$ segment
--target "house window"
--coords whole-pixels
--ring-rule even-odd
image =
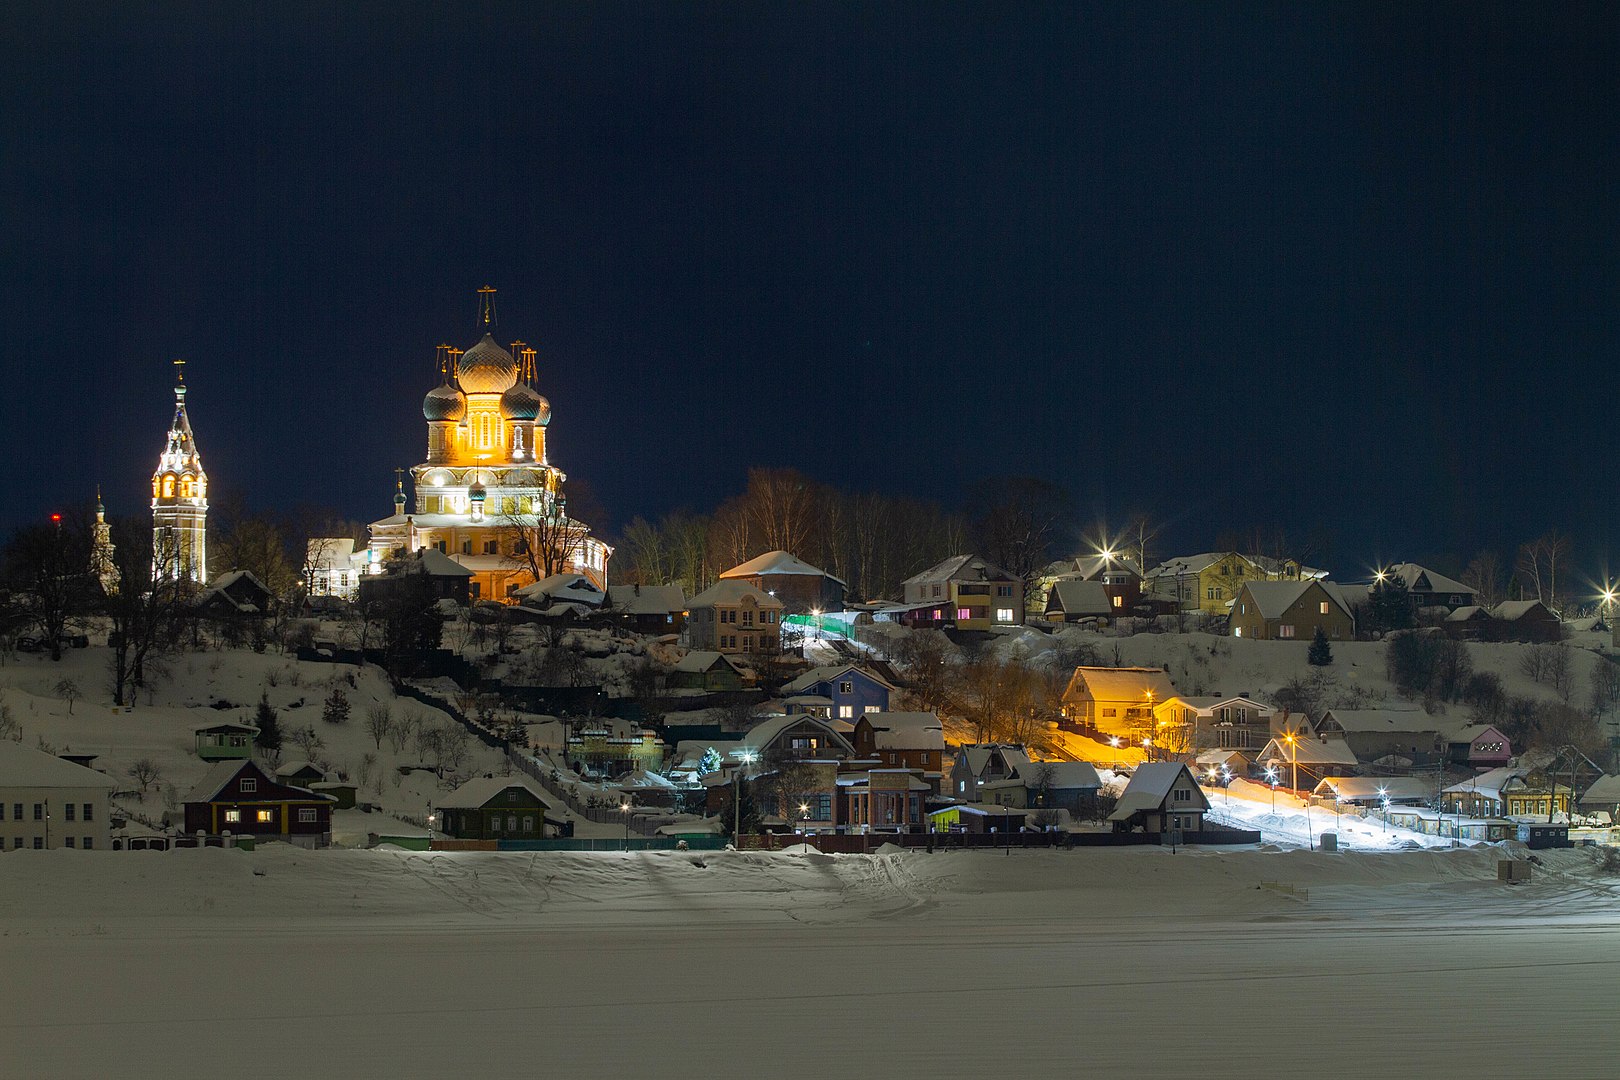
[[[490,832],[500,832],[502,821],[501,815],[496,814],[491,817],[490,828]]]
[[[1279,638],[1293,638],[1295,635],[1295,627],[1291,624],[1280,624],[1278,628],[1278,634]]]
[[[1117,596],[1112,597],[1112,605],[1117,608],[1122,608],[1123,604],[1123,596]]]
[[[75,821],[75,804],[69,803],[64,804],[65,821]]]
[[[239,823],[241,819],[241,812],[237,809],[227,809],[224,813],[224,819],[226,823],[231,824]]]
[[[317,810],[314,808],[299,808],[298,813],[298,822],[304,824],[312,824],[317,822]]]
[[[64,838],[64,844],[66,848],[71,849],[75,848],[75,837],[69,836]]]
[[[93,848],[93,838],[88,836],[82,838],[82,849],[89,850]]]
[[[484,542],[484,554],[491,555],[499,554],[499,540],[489,540]]]
[[[40,821],[44,819],[44,811],[43,804],[33,804],[33,820]]]
[[[853,680],[847,680],[839,682],[838,693],[847,695],[853,693]]]
[[[971,619],[971,611],[969,608],[961,607],[957,609],[956,619],[960,621],[965,621]]]
[[[1243,631],[1241,626],[1237,627],[1234,627],[1233,632],[1234,636],[1241,638],[1243,635]]]
[[[518,801],[519,793],[516,789],[509,789],[506,794],[507,801],[510,803],[515,803]]]
[[[854,707],[851,705],[843,705],[839,707],[839,718],[844,719],[852,719],[854,715]]]
[[[23,820],[24,815],[22,803],[15,803],[13,806],[13,819],[19,821]]]
[[[1319,613],[1326,616],[1329,612],[1329,602],[1324,601],[1319,603]]]
[[[243,777],[240,781],[239,790],[244,793],[252,793],[257,791],[257,783],[256,778],[250,777]]]
[[[942,595],[942,588],[940,584],[934,584],[932,587],[932,597],[937,598]]]
[[[267,809],[256,811],[255,818],[259,824],[271,824],[274,820],[274,812]]]
[[[531,815],[525,815],[522,820],[522,831],[526,833],[532,833],[534,830],[534,817]]]
[[[14,839],[14,849],[21,849],[23,846],[23,838],[19,836]]]
[[[517,832],[517,815],[508,815],[507,820],[507,832]]]
[[[1001,585],[997,587],[997,595],[1000,597],[1011,597],[1013,594],[1011,585]]]
[[[461,550],[462,554],[469,555],[472,553],[472,541],[470,539],[462,541]]]
[[[34,850],[43,850],[44,846],[43,839],[42,837],[34,837],[33,839],[32,846]]]

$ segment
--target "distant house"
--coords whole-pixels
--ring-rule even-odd
[[[1096,769],[1088,763],[1058,761],[1054,762],[1029,762],[1019,768],[1014,776],[998,780],[988,781],[981,785],[984,800],[995,805],[1013,806],[1033,810],[1067,810],[1074,818],[1094,812],[1101,781]]]
[[[331,839],[331,813],[335,800],[306,789],[278,783],[254,761],[222,761],[214,765],[183,800],[186,832],[248,834],[267,839],[277,839],[303,846],[327,846]]]
[[[903,581],[904,610],[899,619],[911,626],[934,627],[953,627],[959,630],[987,630],[994,626],[1021,625],[1025,617],[1024,587],[1021,579],[975,555],[955,555]]]
[[[1020,767],[1029,764],[1028,755],[1022,746],[1007,744],[964,744],[957,749],[950,775],[950,793],[955,797],[971,803],[980,801],[982,790],[985,784],[1017,775]]]
[[[744,580],[722,580],[691,599],[687,627],[690,646],[696,650],[712,650],[729,654],[779,654],[781,650],[780,628],[784,607],[781,601]]]
[[[275,595],[251,571],[235,570],[217,577],[197,598],[197,608],[202,614],[215,616],[262,615],[269,613],[275,602]]]
[[[1247,697],[1203,696],[1190,697],[1176,694],[1155,705],[1152,711],[1156,729],[1176,729],[1176,743],[1196,752],[1214,749],[1236,750],[1252,753],[1261,749],[1272,738],[1280,733],[1276,721],[1282,714],[1273,706]]]
[[[1450,758],[1449,738],[1431,716],[1419,708],[1383,708],[1362,710],[1330,709],[1325,711],[1315,725],[1318,735],[1343,739],[1359,761],[1391,767],[1428,767],[1437,765]]]
[[[852,740],[857,758],[877,761],[880,767],[920,770],[932,793],[938,793],[942,776],[946,746],[941,722],[934,712],[866,712],[855,723]]]
[[[1116,606],[1117,596],[1110,595],[1108,588],[1102,581],[1088,581],[1075,578],[1060,578],[1053,582],[1048,592],[1044,616],[1050,622],[1076,622],[1086,619],[1108,620],[1120,614],[1122,610]]]
[[[1391,806],[1403,805],[1416,806],[1430,805],[1435,793],[1433,782],[1423,777],[1349,777],[1336,776],[1324,778],[1311,793],[1317,798],[1337,802],[1343,806],[1365,806],[1377,809],[1386,803]]]
[[[475,778],[464,783],[438,801],[433,810],[439,815],[438,829],[447,835],[459,839],[504,840],[536,840],[571,833],[571,825],[553,809],[552,800],[543,794],[534,782],[521,776]]]
[[[847,583],[783,550],[776,550],[758,556],[720,574],[721,581],[731,580],[744,582],[774,597],[784,605],[784,610],[792,613],[843,611]]]
[[[1178,762],[1150,762],[1138,766],[1109,817],[1116,831],[1134,831],[1139,829],[1151,833],[1203,831],[1204,815],[1211,806],[1187,766]]]
[[[1414,563],[1400,563],[1384,568],[1385,577],[1399,576],[1406,586],[1409,598],[1414,608],[1441,607],[1452,610],[1477,604],[1475,591],[1461,582]]]
[[[1492,636],[1494,621],[1489,611],[1478,605],[1465,605],[1450,611],[1444,620],[1440,625],[1447,636],[1461,640],[1489,640]]]
[[[109,846],[109,824],[110,796],[117,785],[110,776],[9,739],[0,739],[0,849],[9,851],[55,849],[103,849]]]
[[[275,769],[275,779],[280,783],[296,787],[309,788],[314,784],[324,782],[327,778],[324,770],[308,761],[294,761],[282,763]]]
[[[1139,738],[1152,733],[1155,728],[1153,707],[1177,693],[1167,674],[1162,668],[1111,668],[1082,666],[1076,668],[1062,696],[1062,714],[1072,721],[1091,727],[1105,735]]]
[[[981,834],[1018,832],[1023,828],[1031,812],[1021,808],[981,803],[962,803],[929,811],[927,816],[930,832],[963,832]]]
[[[1300,790],[1314,787],[1322,778],[1352,775],[1360,763],[1343,737],[1311,734],[1308,729],[1292,730],[1293,740],[1281,736],[1270,740],[1257,756],[1256,763],[1262,768],[1275,770],[1280,784],[1291,787],[1297,771]]]
[[[742,690],[751,680],[737,662],[727,655],[709,650],[690,651],[675,664],[667,679],[667,683],[671,688],[710,691]]]
[[[886,710],[895,687],[880,675],[852,664],[813,668],[784,685],[782,691],[788,712],[816,712],[835,719],[854,722],[865,712]]]
[[[1507,766],[1512,760],[1512,743],[1495,725],[1469,725],[1452,733],[1449,739],[1448,751],[1450,763],[1481,770]]]
[[[1354,637],[1354,617],[1335,583],[1319,579],[1250,581],[1243,585],[1230,612],[1229,628],[1232,636],[1260,640],[1311,640],[1320,628],[1329,640],[1346,640]]]
[[[1185,611],[1199,611],[1213,615],[1225,614],[1245,584],[1252,581],[1295,581],[1325,578],[1327,572],[1302,565],[1294,560],[1282,560],[1259,556],[1246,556],[1234,551],[1202,553],[1168,560],[1146,574],[1143,585],[1144,592],[1175,602]]]
[[[357,551],[354,537],[309,538],[306,547],[306,556],[303,570],[309,595],[313,597],[330,596],[352,601],[358,598],[359,581],[373,555],[369,547]]]
[[[1577,810],[1587,814],[1605,813],[1611,822],[1620,821],[1620,775],[1606,775],[1599,778],[1582,793],[1577,802]]]
[[[232,723],[223,723],[195,729],[194,734],[194,749],[198,757],[206,761],[241,760],[251,757],[253,742],[258,733],[258,728],[251,725]]]
[[[1509,600],[1500,602],[1491,611],[1492,618],[1498,621],[1493,628],[1493,636],[1499,640],[1526,642],[1555,642],[1562,639],[1563,631],[1561,620],[1539,600]]]
[[[1112,553],[1074,559],[1074,575],[1083,581],[1102,583],[1110,598],[1110,605],[1117,611],[1128,612],[1136,606],[1141,596],[1143,577],[1142,569],[1132,559]]]
[[[582,616],[594,613],[607,602],[607,594],[586,575],[578,573],[558,573],[542,578],[513,592],[514,599],[524,607],[543,612]]]
[[[650,634],[679,633],[686,625],[687,601],[683,589],[678,585],[608,585],[608,613],[618,622],[639,633]]]
[[[1547,773],[1524,766],[1509,766],[1490,770],[1441,790],[1441,806],[1444,811],[1478,817],[1532,817],[1545,819],[1551,814],[1568,814],[1572,793],[1571,787],[1552,779]]]
[[[385,601],[399,594],[403,589],[424,579],[428,582],[428,590],[435,599],[452,601],[466,607],[475,597],[472,588],[473,570],[462,566],[436,548],[424,548],[387,563],[382,573],[363,575],[359,585],[359,601],[363,606]]]

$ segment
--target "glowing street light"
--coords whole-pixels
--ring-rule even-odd
[[[742,770],[744,766],[751,765],[755,758],[754,752],[750,749],[741,751],[740,759],[741,763],[734,772],[733,777],[734,826],[733,843],[740,846],[740,811],[743,775]]]
[[[1113,758],[1113,768],[1117,773],[1119,765],[1119,759],[1118,750],[1121,744],[1121,739],[1117,736],[1110,736],[1108,742],[1114,751]]]
[[[627,853],[629,849],[630,827],[630,817],[631,803],[627,801],[621,803],[619,808],[624,815],[625,834],[624,849]]]
[[[1271,786],[1273,815],[1275,815],[1276,809],[1276,793],[1278,782],[1278,775],[1275,766],[1267,767],[1266,776]]]
[[[1381,786],[1377,789],[1377,793],[1380,797],[1383,814],[1383,831],[1387,833],[1389,817],[1389,797],[1386,787]]]

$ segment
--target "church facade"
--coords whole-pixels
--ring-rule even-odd
[[[153,575],[157,581],[176,580],[202,586],[207,582],[206,542],[207,480],[186,409],[187,388],[184,382],[184,361],[176,361],[175,407],[167,440],[152,479],[153,549]]]
[[[396,553],[435,549],[472,572],[472,598],[508,601],[519,588],[555,573],[580,573],[605,591],[610,547],[591,534],[588,526],[568,517],[563,487],[567,476],[550,461],[548,441],[552,407],[534,388],[536,351],[518,340],[508,351],[495,341],[494,288],[480,288],[480,340],[464,352],[443,344],[438,351],[439,385],[426,394],[422,410],[427,429],[426,458],[410,470],[411,490],[408,498],[402,478],[396,485],[394,515],[370,524],[370,572],[381,571],[383,561]]]

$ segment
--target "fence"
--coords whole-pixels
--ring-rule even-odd
[[[744,850],[772,850],[807,845],[826,853],[847,854],[867,854],[886,844],[909,850],[920,849],[939,851],[976,849],[1112,847],[1129,846],[1169,846],[1168,836],[1144,832],[1055,832],[964,833],[771,834],[742,836],[739,845]],[[1255,831],[1226,829],[1182,833],[1181,846],[1228,846],[1260,843],[1261,834]]]

